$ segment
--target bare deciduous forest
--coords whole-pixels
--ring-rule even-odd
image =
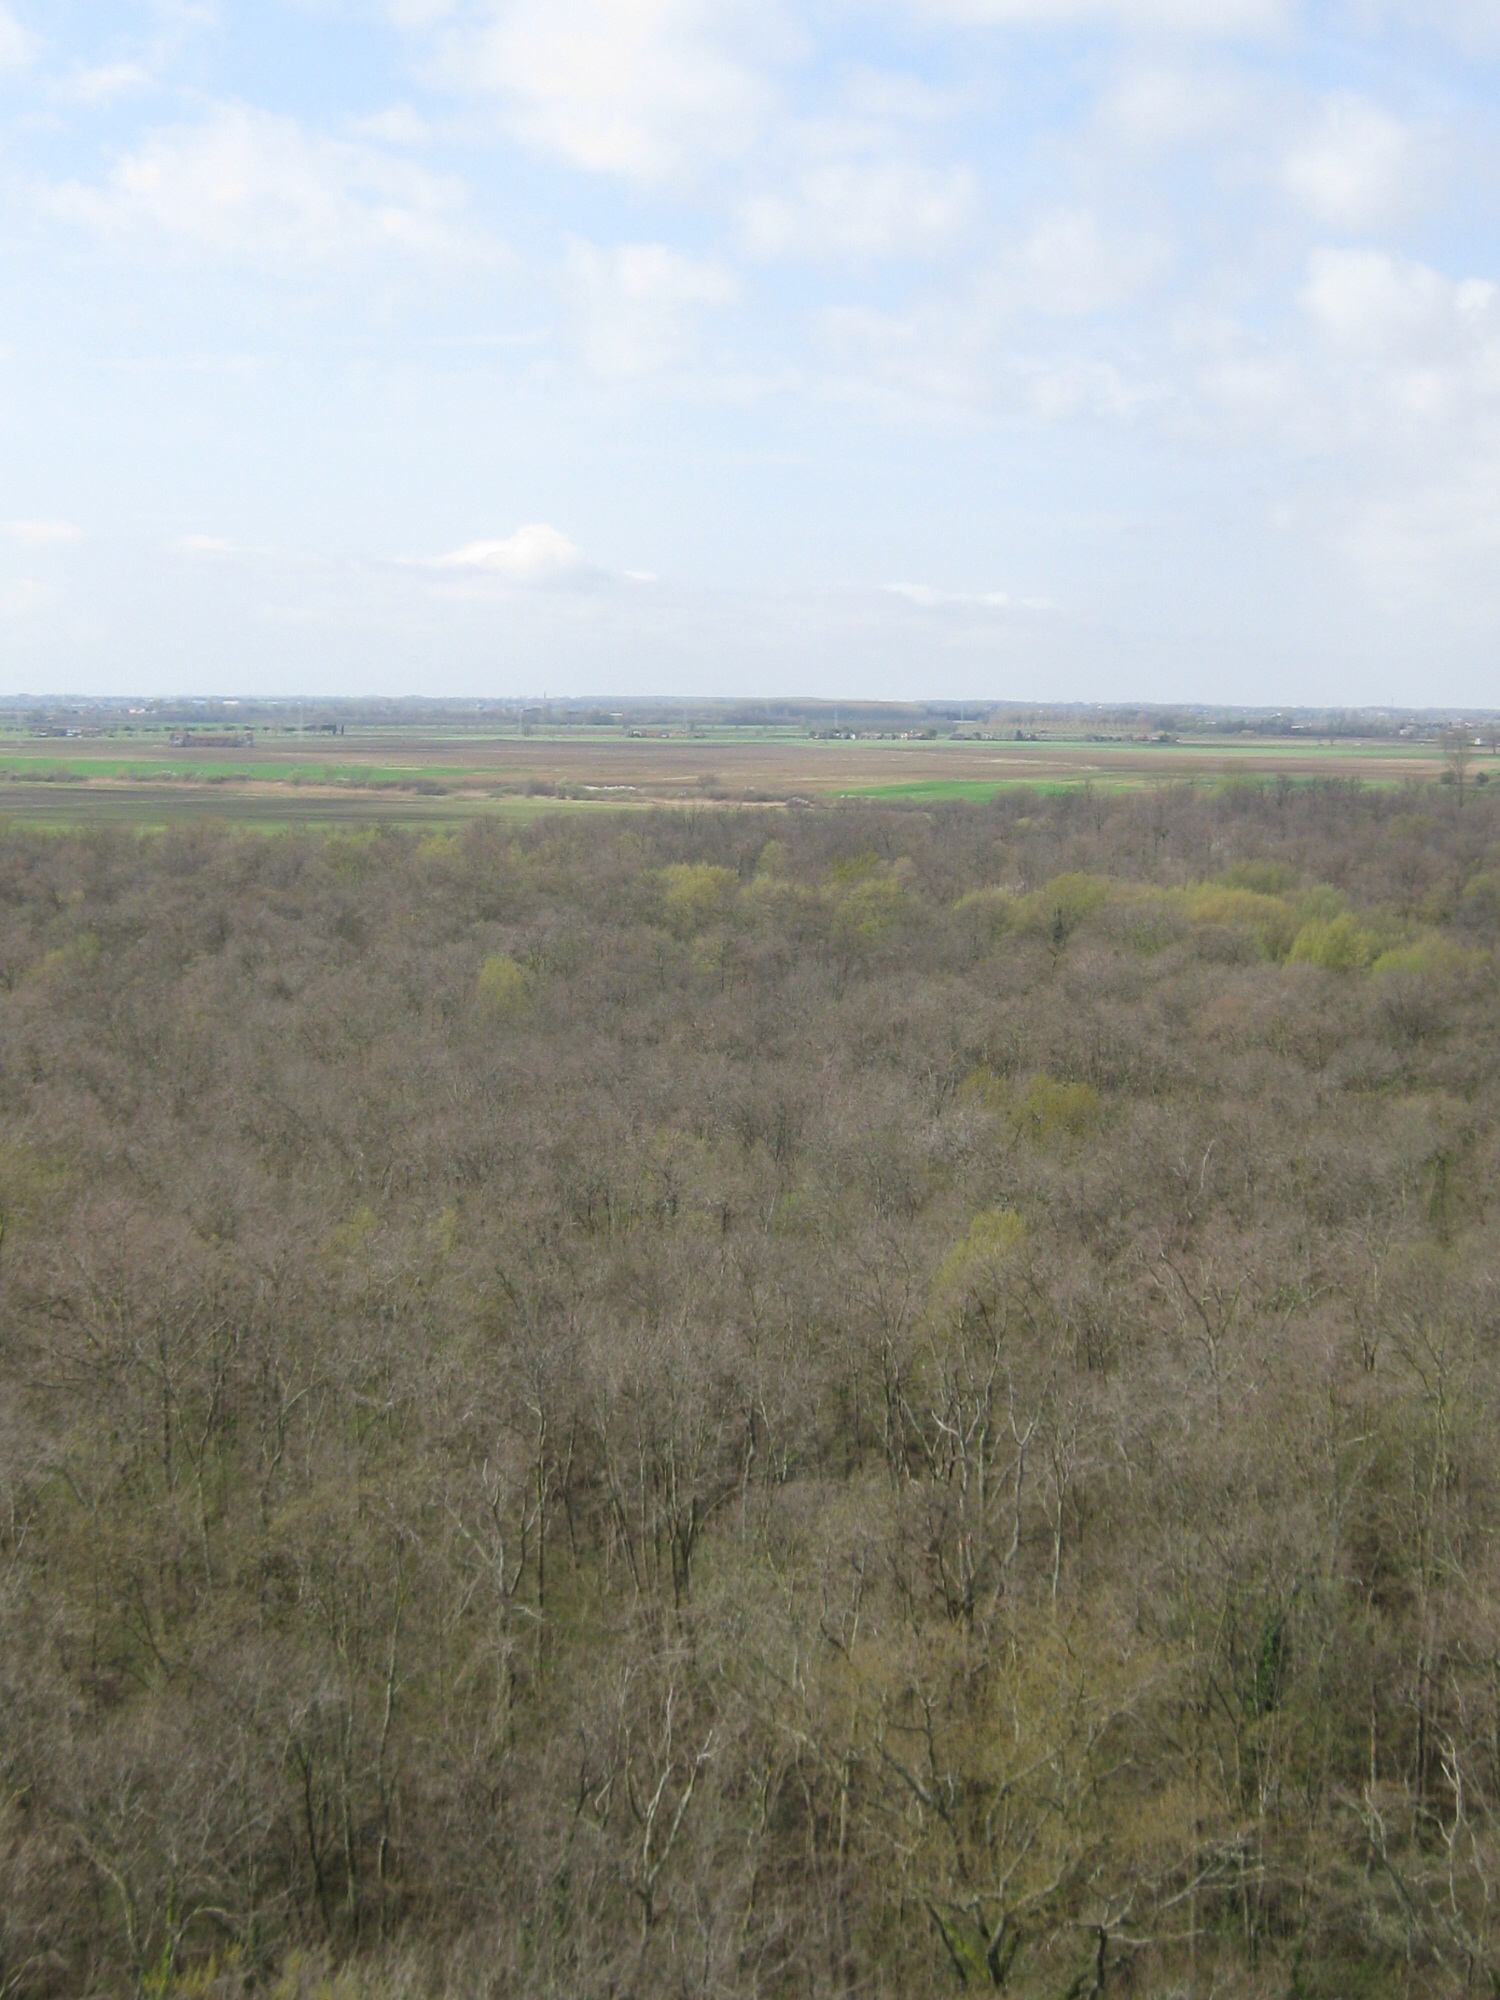
[[[1500,1125],[1500,800],[1466,787],[1375,791],[1336,781],[780,813],[700,809],[424,835],[0,834],[0,1995],[613,1997],[1224,1996],[1500,1994],[1500,1313],[1493,1239]]]

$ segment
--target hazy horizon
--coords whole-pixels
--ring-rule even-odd
[[[1444,708],[1488,706],[1500,620],[1500,304],[1494,250],[1500,8],[1372,0],[901,0],[855,8],[704,0],[126,0],[0,3],[7,298],[0,330],[0,692],[537,698],[750,697]]]
[[[663,710],[661,720],[709,719],[718,707],[732,712],[719,720],[721,726],[765,727],[781,714],[788,722],[848,718],[926,714],[936,718],[997,721],[1032,719],[1044,723],[1090,718],[1121,724],[1130,719],[1153,721],[1192,715],[1208,728],[1218,719],[1271,723],[1304,716],[1321,723],[1379,722],[1441,726],[1465,718],[1484,723],[1500,717],[1500,707],[1469,704],[1288,704],[1280,706],[1203,702],[1153,702],[1124,695],[1112,700],[1087,701],[949,696],[937,691],[905,699],[884,700],[856,695],[822,697],[784,689],[754,695],[716,694],[688,689],[678,694],[625,694],[607,689],[535,696],[335,693],[311,687],[294,694],[207,693],[189,688],[177,694],[151,694],[136,690],[90,695],[75,690],[21,691],[0,698],[19,710],[111,713],[121,708],[158,726],[179,710],[190,708],[268,712],[409,709],[415,714],[457,712],[530,717],[537,710],[560,710],[573,722],[588,722],[589,711],[612,710],[609,720],[619,726],[637,715]]]

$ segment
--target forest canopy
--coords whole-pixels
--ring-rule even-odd
[[[1493,1234],[1500,1139],[1500,796],[1331,782],[999,796],[991,805],[645,812],[415,833],[0,834],[0,1996],[277,1994],[283,1998],[709,1996],[1451,1995],[1500,1991],[1500,1338]]]

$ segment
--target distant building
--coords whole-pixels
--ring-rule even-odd
[[[199,731],[178,728],[170,732],[169,747],[180,749],[233,748],[249,748],[254,746],[255,738],[253,729],[246,728],[228,731]]]

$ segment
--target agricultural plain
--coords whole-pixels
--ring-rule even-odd
[[[487,814],[517,822],[565,805],[569,810],[667,803],[824,804],[848,797],[928,802],[981,801],[1014,786],[1116,789],[1254,779],[1356,778],[1379,786],[1434,780],[1443,773],[1443,750],[1435,735],[1414,740],[1189,734],[1163,740],[1066,734],[877,732],[839,734],[792,729],[559,727],[545,730],[355,725],[341,735],[312,739],[292,729],[261,733],[245,748],[172,746],[164,729],[139,729],[55,741],[17,729],[0,733],[0,815],[28,825],[157,827],[188,816],[266,827],[359,823],[450,824]],[[1474,771],[1482,779],[1494,753],[1480,747]]]

